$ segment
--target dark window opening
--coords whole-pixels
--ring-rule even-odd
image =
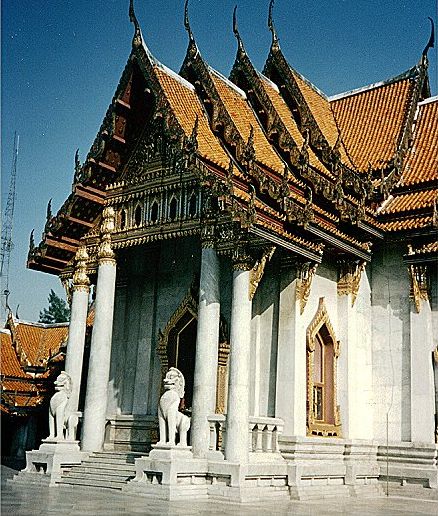
[[[158,209],[159,211],[158,202],[156,201],[154,201],[151,208],[151,214],[150,216],[151,222],[156,223],[158,219]]]
[[[193,192],[190,197],[188,209],[188,212],[190,217],[194,217],[196,215],[197,209],[197,199],[195,193]]]
[[[142,210],[140,206],[137,206],[135,210],[134,217],[135,224],[136,226],[140,226],[142,219]]]
[[[120,220],[120,226],[122,230],[125,229],[126,225],[126,211],[124,210],[121,211]]]
[[[172,221],[176,219],[177,217],[177,207],[178,207],[176,198],[174,197],[173,197],[170,203],[169,212],[169,217]]]

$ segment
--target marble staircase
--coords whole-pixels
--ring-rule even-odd
[[[65,486],[69,485],[73,486],[77,485],[102,488],[106,488],[116,490],[121,490],[125,484],[135,476],[135,458],[142,457],[142,453],[127,452],[101,451],[92,453],[78,465],[72,466],[69,470],[62,474],[61,479],[56,484]]]

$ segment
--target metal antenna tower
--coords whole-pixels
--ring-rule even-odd
[[[17,167],[17,162],[19,146],[19,137],[15,131],[14,136],[14,146],[9,189],[2,227],[1,238],[0,261],[0,271],[1,283],[3,291],[2,293],[5,297],[5,308],[9,309],[8,301],[9,291],[9,268],[11,251],[13,247],[12,237],[13,219],[15,200],[15,194]]]

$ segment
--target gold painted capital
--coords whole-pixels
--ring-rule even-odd
[[[75,270],[73,276],[73,290],[85,290],[89,291],[90,281],[87,274],[87,262],[89,258],[87,251],[86,246],[81,246],[77,251],[75,257],[76,265]]]
[[[99,264],[105,261],[109,261],[115,264],[115,254],[112,248],[111,239],[111,233],[113,233],[115,229],[115,211],[112,206],[108,206],[103,210],[102,215],[102,220],[100,228],[101,238],[101,242],[99,246],[97,257],[98,257]]]

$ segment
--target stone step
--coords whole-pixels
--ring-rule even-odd
[[[134,459],[145,455],[144,453],[134,452],[127,452],[107,451],[103,451],[99,452],[93,452],[90,456],[96,457],[113,458],[120,459],[124,459],[128,458],[129,459],[134,458]]]
[[[75,478],[63,477],[60,482],[56,483],[63,486],[67,485],[76,486],[80,486],[98,488],[104,488],[116,490],[122,490],[123,486],[126,485],[126,481],[110,481],[103,479]]]
[[[135,477],[135,459],[142,456],[144,454],[132,452],[124,452],[105,451],[101,452],[93,452],[78,465],[71,467],[69,471],[64,473],[57,484],[74,486],[73,485],[115,489],[121,490],[131,479]]]
[[[135,476],[134,474],[122,475],[124,474],[118,475],[103,475],[98,473],[88,472],[80,472],[72,471],[68,475],[61,477],[61,483],[66,479],[70,480],[75,479],[106,481],[111,482],[121,483],[123,484]]]
[[[91,455],[82,461],[84,463],[96,463],[113,464],[117,465],[124,464],[135,464],[135,457],[110,457],[96,456]]]
[[[81,465],[74,468],[73,472],[88,472],[97,474],[108,475],[135,475],[135,467],[129,468],[129,466],[119,467],[115,467],[104,465],[100,465],[90,464],[88,465]],[[72,471],[70,470],[67,475]]]

